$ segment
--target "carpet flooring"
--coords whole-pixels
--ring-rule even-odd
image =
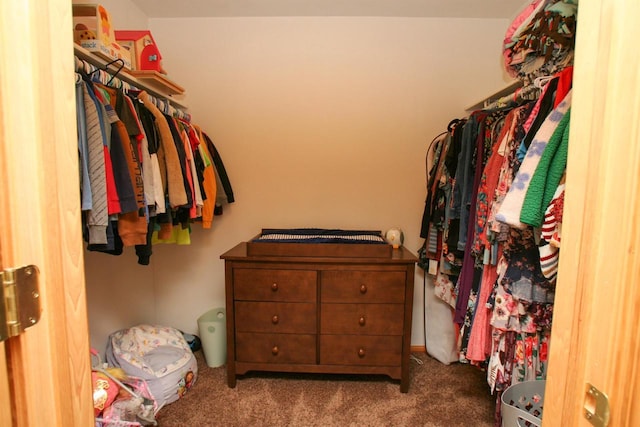
[[[234,389],[227,387],[225,367],[208,368],[201,351],[195,353],[198,361],[198,377],[196,382],[183,398],[162,408],[156,416],[159,427],[276,426],[306,427],[361,426],[425,427],[492,426],[496,398],[490,394],[486,381],[486,373],[473,366],[461,364],[445,365],[423,353],[414,353],[410,364],[411,380],[408,394],[399,391],[399,382],[385,376],[272,373],[250,373],[239,377]]]

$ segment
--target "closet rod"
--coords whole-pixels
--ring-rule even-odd
[[[115,76],[115,74],[102,68],[98,68],[86,61],[79,59],[76,55],[75,59],[76,63],[76,71],[82,71],[90,76],[91,80],[112,87],[119,89],[125,92],[138,91],[143,90],[133,86],[126,81],[124,81]],[[166,100],[147,93],[150,101],[161,111],[165,114],[190,122],[191,118],[190,114],[171,104]],[[76,72],[76,83],[81,76]]]
[[[185,110],[188,108],[184,103],[168,94],[149,86],[132,76],[124,72],[119,73],[117,78],[140,90],[144,90],[155,97],[162,98],[175,107]],[[114,64],[110,64],[109,61],[104,60],[96,56],[89,51],[79,46],[74,44],[74,53],[77,58],[90,64],[99,69],[103,69],[111,74],[114,72],[109,67],[117,68]]]
[[[477,110],[482,109],[493,103],[500,100],[505,101],[507,97],[513,97],[518,89],[522,88],[523,82],[519,80],[514,82],[502,89],[492,94],[480,101],[466,108],[466,111],[473,111]]]

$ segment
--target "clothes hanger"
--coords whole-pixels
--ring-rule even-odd
[[[108,87],[110,84],[116,77],[124,67],[124,61],[119,58],[111,61],[105,64],[103,68],[97,68],[88,74],[91,75],[97,72],[99,73],[99,76],[101,76],[101,71],[105,72],[111,76],[109,80],[105,83]],[[114,73],[109,72],[108,67],[115,64],[117,63],[120,65]],[[102,77],[100,80],[102,81]]]
[[[534,86],[540,89],[544,88],[544,86],[550,81],[557,77],[555,76],[538,76],[534,81]]]

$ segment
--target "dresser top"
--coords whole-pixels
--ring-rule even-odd
[[[346,263],[350,264],[357,263],[380,264],[411,264],[417,261],[417,257],[404,247],[394,249],[389,246],[389,251],[383,256],[361,256],[352,244],[321,243],[323,244],[291,243],[268,244],[272,245],[284,245],[280,251],[274,246],[269,254],[252,254],[249,250],[248,242],[242,242],[220,256],[221,259],[232,261],[306,262],[321,263]],[[318,250],[318,245],[322,245],[322,249]]]

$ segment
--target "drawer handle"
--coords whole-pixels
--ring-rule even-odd
[[[272,291],[274,291],[274,292],[278,290],[278,284],[274,282],[271,286]]]
[[[366,355],[366,352],[364,348],[360,348],[358,351],[358,355],[361,359],[362,358]]]
[[[278,315],[274,315],[272,318],[272,322],[275,326],[276,323],[277,325],[279,321],[279,317]]]
[[[360,288],[360,292],[361,294],[365,294],[367,291],[367,286],[365,284],[361,284]]]
[[[360,326],[364,326],[366,322],[365,316],[363,315],[361,316],[360,316],[359,320],[359,324]]]
[[[274,346],[273,346],[271,351],[274,356],[279,354],[279,349],[277,345],[276,345]]]

